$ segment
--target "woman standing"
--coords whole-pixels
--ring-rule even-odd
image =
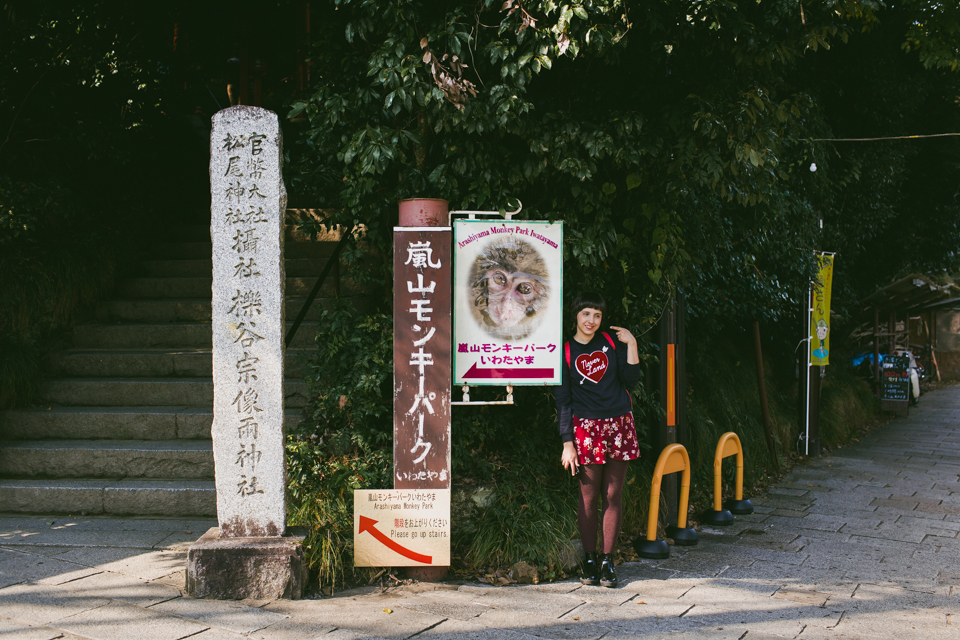
[[[579,478],[580,496],[578,514],[578,526],[585,555],[581,579],[583,584],[613,587],[617,585],[612,555],[616,546],[622,519],[622,490],[629,461],[639,457],[639,448],[628,389],[638,384],[641,372],[636,338],[626,328],[610,326],[613,336],[600,329],[606,306],[604,299],[596,293],[584,292],[575,299],[572,310],[576,319],[576,333],[572,340],[565,343],[561,385],[554,389],[562,444],[561,464]],[[597,557],[598,503],[602,499],[603,551]]]

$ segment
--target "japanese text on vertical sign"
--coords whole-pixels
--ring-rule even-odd
[[[414,314],[413,332],[423,336],[412,341],[417,351],[411,352],[409,365],[417,367],[419,375],[417,392],[412,406],[406,414],[416,416],[418,427],[417,441],[410,453],[416,455],[418,451],[423,451],[413,460],[414,464],[424,464],[433,443],[424,440],[424,422],[426,415],[435,413],[432,403],[436,398],[436,392],[425,389],[425,367],[434,365],[433,356],[424,349],[437,331],[431,325],[432,302],[427,296],[434,293],[436,286],[435,280],[425,285],[425,277],[422,271],[426,269],[440,269],[441,265],[440,260],[434,260],[430,241],[411,242],[407,246],[407,259],[404,265],[409,265],[422,272],[417,274],[416,285],[411,279],[406,282],[408,294],[419,294],[419,298],[411,295],[409,313]]]

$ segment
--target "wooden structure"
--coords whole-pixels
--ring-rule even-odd
[[[960,287],[954,284],[939,285],[926,275],[912,274],[888,285],[860,301],[864,315],[872,315],[873,325],[872,332],[861,332],[857,337],[870,337],[873,354],[872,374],[876,393],[882,397],[880,353],[891,354],[901,350],[911,350],[915,356],[929,353],[934,369],[927,373],[941,377],[936,357],[937,341],[937,310],[960,308]],[[885,399],[881,397],[881,409],[887,411],[907,412],[909,399]]]

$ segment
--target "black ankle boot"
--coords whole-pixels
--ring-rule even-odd
[[[580,580],[581,584],[588,585],[595,585],[599,584],[599,577],[600,571],[596,553],[586,553],[582,565],[582,570]]]
[[[614,564],[612,554],[601,554],[599,559],[601,564],[599,575],[599,582],[602,587],[616,587],[618,582],[616,574],[614,570]]]

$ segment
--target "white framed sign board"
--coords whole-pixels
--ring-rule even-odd
[[[453,377],[456,385],[557,385],[561,383],[562,341],[563,221],[456,220],[453,225],[454,279]]]
[[[450,489],[385,489],[381,490],[354,490],[354,566],[375,567],[430,566],[446,567],[450,565]]]

